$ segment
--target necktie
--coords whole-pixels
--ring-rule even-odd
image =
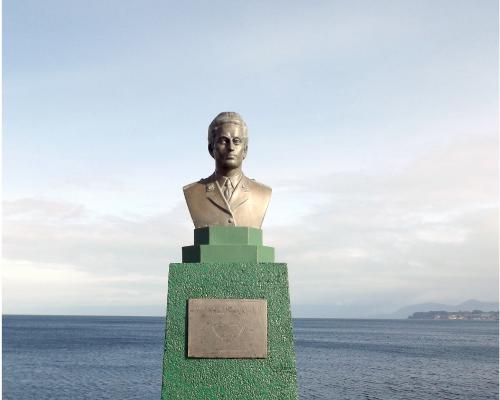
[[[224,184],[223,193],[227,201],[228,199],[228,202],[230,198],[233,190],[232,191],[232,186],[231,182],[229,178],[226,178],[226,180]]]

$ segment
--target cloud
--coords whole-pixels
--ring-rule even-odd
[[[25,198],[12,201],[6,201],[3,205],[3,210],[4,218],[11,221],[31,221],[41,219],[62,221],[67,220],[78,220],[84,218],[86,214],[85,208],[83,205],[73,204],[65,202],[51,201],[41,199]]]
[[[112,313],[122,309],[122,314],[133,315],[142,308],[154,310],[157,315],[162,313],[166,296],[167,283],[166,278],[169,269],[165,269],[165,277],[139,272],[135,273],[125,272],[119,275],[110,275],[106,273],[95,273],[95,271],[85,271],[73,265],[13,260],[3,260],[3,313],[42,313],[71,314],[76,312],[80,314],[105,313]]]
[[[330,305],[334,316],[345,316],[363,309],[369,314],[389,312],[407,304],[429,301],[458,303],[469,298],[489,300],[498,297],[498,209],[497,204],[498,182],[496,139],[484,137],[468,141],[458,141],[447,147],[439,148],[394,171],[342,172],[306,179],[289,180],[276,188],[270,212],[294,211],[285,205],[296,196],[302,201],[301,212],[293,219],[272,218],[264,230],[266,244],[276,247],[277,261],[289,262],[291,297],[294,305]],[[162,314],[168,264],[181,259],[181,246],[192,243],[192,228],[183,203],[179,203],[164,213],[150,216],[120,216],[98,213],[84,205],[45,199],[25,198],[4,203],[4,294],[6,310],[20,312],[35,303],[38,310],[56,310],[57,300],[63,298],[71,312],[84,304],[88,310],[120,310],[140,313],[139,309]]]
[[[181,203],[166,213],[149,217],[122,217],[98,214],[87,209],[82,205],[38,199],[21,199],[4,203],[4,255],[6,259],[69,265],[85,271],[116,273],[138,271],[149,273],[161,273],[169,262],[180,259],[180,245],[191,242],[190,232],[187,228],[189,221],[181,221],[179,217],[185,214],[179,210],[185,206]]]
[[[483,137],[468,141],[459,141],[445,148],[438,148],[404,167],[387,173],[340,173],[296,182],[275,195],[273,208],[281,209],[280,203],[304,192],[322,191],[322,204],[312,212],[300,217],[293,226],[273,225],[265,232],[268,244],[276,246],[278,258],[289,262],[292,299],[296,304],[334,304],[340,302],[369,305],[372,297],[386,297],[384,307],[396,309],[401,305],[425,301],[460,302],[472,297],[486,300],[498,298],[498,182],[496,138]]]
[[[99,214],[88,209],[83,205],[44,199],[25,199],[4,202],[3,306],[6,313],[44,313],[151,314],[162,315],[165,304],[169,262],[180,262],[182,245],[192,244],[192,232],[187,221],[180,220],[185,215],[180,209],[186,205],[179,204],[166,213],[149,217],[126,218]]]

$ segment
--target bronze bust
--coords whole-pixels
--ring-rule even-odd
[[[242,171],[242,163],[247,154],[248,146],[248,136],[247,127],[241,116],[234,112],[223,112],[215,117],[208,129],[208,151],[215,161],[215,172],[209,177],[188,185],[183,188],[190,215],[196,228],[216,225],[223,226],[240,226],[260,228],[262,224],[271,196],[271,188],[246,177]]]

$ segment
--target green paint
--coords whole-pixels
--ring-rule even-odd
[[[192,246],[186,246],[182,248],[182,259],[184,263],[213,262],[274,262],[274,248],[265,246],[243,245],[196,245]]]
[[[278,400],[297,399],[296,373],[286,264],[241,262],[237,263],[215,262],[213,263],[178,263],[170,265],[167,313],[167,331],[166,335],[162,393],[162,400],[213,400],[217,399],[246,400]],[[238,298],[242,299],[265,298],[268,303],[268,357],[264,359],[192,359],[186,357],[186,324],[187,302],[188,298]]]
[[[256,228],[238,227],[210,226],[212,227],[198,228],[194,230],[194,245],[182,247],[182,261],[185,263],[221,262],[274,262],[274,248],[262,245],[262,230]]]
[[[263,245],[262,236],[262,230],[260,229],[248,227],[236,227],[214,226],[210,227],[198,228],[194,230],[194,245],[200,245],[207,244],[214,245],[229,244],[252,245]]]

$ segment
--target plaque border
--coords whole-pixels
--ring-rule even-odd
[[[267,299],[259,298],[250,299],[232,298],[191,298],[187,300],[186,333],[186,348],[186,357],[194,359],[264,359],[268,357],[268,303]],[[260,351],[255,349],[243,350],[234,350],[232,354],[226,354],[232,350],[222,351],[219,355],[217,351],[213,352],[193,351],[194,343],[192,342],[193,334],[190,330],[192,324],[190,324],[190,308],[194,303],[200,301],[208,301],[221,302],[228,301],[259,303],[264,307],[264,327],[263,337],[261,340],[265,341],[265,351]]]

